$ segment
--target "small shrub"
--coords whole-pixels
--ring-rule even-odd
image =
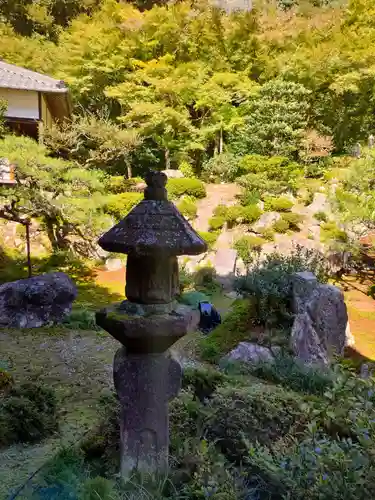
[[[213,232],[215,231],[210,232],[206,232],[200,231],[198,233],[201,238],[207,243],[209,251],[210,249],[211,251],[214,247],[218,238],[219,234],[219,232]]]
[[[260,237],[252,235],[247,235],[249,236],[244,236],[235,241],[234,247],[237,251],[239,256],[243,261],[245,265],[249,265],[254,259],[254,253],[260,253],[262,245],[267,241]]]
[[[241,172],[238,160],[233,154],[229,153],[223,153],[213,157],[206,162],[203,166],[202,173],[202,177],[207,181],[214,182],[212,181],[230,182],[234,181],[242,172]]]
[[[46,437],[57,429],[56,404],[57,404],[54,392],[50,389],[29,383],[20,386],[13,387],[0,403],[0,445],[7,445],[18,442],[36,442]]]
[[[248,224],[251,224],[258,220],[262,213],[262,210],[256,205],[248,205],[242,208],[242,221]]]
[[[178,168],[179,171],[183,174],[185,178],[195,178],[195,173],[193,167],[186,161],[182,161]]]
[[[282,234],[287,232],[289,229],[289,223],[281,218],[274,223],[272,227],[275,232],[280,233]]]
[[[348,236],[346,232],[339,228],[335,222],[327,222],[321,224],[321,240],[324,242],[334,241],[342,243],[348,242]]]
[[[322,395],[333,384],[333,373],[327,370],[307,366],[288,355],[277,355],[275,359],[274,363],[260,363],[252,365],[247,364],[239,366],[239,373],[244,374],[249,374],[258,378],[266,380],[283,386],[295,391],[307,394],[315,394]],[[234,367],[229,365],[225,368],[228,373],[232,372]]]
[[[5,393],[9,391],[12,387],[14,382],[12,377],[10,373],[6,370],[0,367],[0,396]]]
[[[375,300],[375,284],[374,284],[370,286],[368,290],[367,295],[371,297]]]
[[[198,209],[197,206],[196,199],[190,196],[184,196],[177,205],[178,210],[190,221],[196,218]]]
[[[207,265],[206,266],[200,267],[193,273],[193,281],[195,286],[206,286],[212,284],[216,276],[216,272],[214,267]]]
[[[235,205],[227,208],[226,217],[226,221],[229,228],[231,228],[237,224],[241,223],[243,220],[243,207],[239,205]]]
[[[63,325],[67,328],[73,329],[90,330],[100,330],[96,323],[95,316],[95,312],[86,310],[73,310],[67,318],[63,321]]]
[[[214,231],[221,230],[223,227],[225,223],[225,218],[220,216],[214,216],[209,219],[209,227],[210,231]]]
[[[97,476],[97,477],[86,480],[81,487],[81,491],[80,500],[113,500],[115,494],[115,487],[113,482],[103,477]]]
[[[223,217],[225,220],[227,212],[228,208],[226,205],[218,204],[220,205],[216,206],[213,212],[213,216],[218,217]]]
[[[202,339],[199,346],[202,359],[212,362],[217,362],[222,356],[226,354],[232,349],[237,346],[239,342],[249,339],[251,327],[253,326],[255,314],[253,301],[248,299],[236,301],[233,305],[231,310],[224,319],[222,323],[208,336]]]
[[[238,463],[242,461],[246,454],[249,444],[269,444],[287,434],[293,425],[299,422],[300,424],[306,419],[301,409],[302,398],[295,394],[287,392],[285,389],[274,386],[268,386],[254,382],[251,386],[243,388],[224,387],[217,390],[209,403],[209,409],[213,410],[206,423],[206,433],[209,439],[215,441],[222,452],[227,458]]]
[[[293,203],[289,198],[285,197],[269,197],[264,200],[264,207],[265,211],[287,212],[290,211],[293,206]]]
[[[201,438],[202,426],[204,419],[204,408],[198,399],[194,398],[191,392],[184,390],[182,390],[177,398],[170,401],[169,405],[171,445],[172,450],[174,451],[182,445],[183,445],[187,438]]]
[[[200,369],[192,368],[185,368],[183,374],[182,387],[193,391],[194,397],[203,403],[207,398],[211,397],[218,387],[224,384],[227,379],[226,375],[212,368],[207,369],[199,368]]]
[[[250,205],[256,205],[259,201],[261,198],[260,192],[256,190],[248,189],[240,196],[241,205],[245,206]]]
[[[282,220],[283,220],[288,223],[290,229],[294,231],[298,231],[300,230],[299,226],[303,221],[304,219],[302,215],[295,213],[289,212],[291,213],[283,213],[282,216]]]
[[[113,216],[117,220],[119,220],[126,216],[134,206],[138,204],[143,198],[143,193],[138,193],[129,192],[125,193],[115,194],[109,196],[104,208],[107,213]]]
[[[237,289],[243,293],[248,294],[253,300],[253,321],[263,324],[289,324],[292,317],[291,312],[291,275],[296,272],[307,271],[313,272],[321,283],[327,282],[328,276],[326,261],[323,255],[316,251],[297,246],[289,256],[287,256],[276,253],[266,256],[265,260],[261,262],[258,261],[247,274],[246,276],[237,279]]]
[[[206,194],[204,183],[198,179],[194,178],[169,178],[167,184],[167,188],[168,194],[170,199],[174,200],[179,198],[184,195],[188,195],[198,199],[205,198]]]
[[[145,183],[141,177],[138,177],[127,179],[123,176],[111,176],[108,181],[106,187],[108,192],[115,194],[130,192],[136,189],[137,184]]]
[[[319,211],[314,214],[315,219],[319,221],[320,222],[326,222],[328,221],[328,217],[326,213],[322,211]]]
[[[268,228],[263,228],[259,230],[259,232],[264,239],[268,241],[273,241],[274,239],[275,234],[273,229],[270,227],[266,227]]]

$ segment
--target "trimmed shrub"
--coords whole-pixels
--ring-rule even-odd
[[[314,214],[314,218],[320,222],[326,222],[328,221],[328,217],[326,213],[322,211],[319,211]]]
[[[249,340],[251,327],[253,326],[254,322],[255,313],[253,300],[246,299],[236,301],[233,305],[231,310],[224,319],[221,325],[218,326],[211,334],[200,341],[200,351],[202,359],[212,362],[217,362],[222,356],[226,354],[232,349],[238,345],[238,343],[244,340]]]
[[[209,285],[213,283],[216,276],[216,272],[214,267],[207,265],[198,268],[193,274],[193,281],[195,286],[205,286]]]
[[[260,237],[253,235],[247,235],[249,236],[244,236],[235,241],[234,247],[237,251],[239,256],[243,261],[245,265],[249,265],[253,261],[254,257],[254,253],[260,253],[262,245],[267,241]]]
[[[202,177],[207,181],[214,182],[212,181],[231,182],[237,177],[243,173],[240,169],[239,161],[233,154],[229,153],[223,153],[209,159],[203,166],[202,171]]]
[[[210,231],[212,231],[221,230],[223,227],[225,223],[225,218],[220,216],[214,216],[209,219],[209,227]]]
[[[302,215],[295,213],[289,212],[291,213],[283,213],[282,216],[282,220],[288,223],[290,229],[294,231],[298,231],[300,230],[299,225],[303,222],[304,218]]]
[[[342,243],[348,242],[348,237],[347,233],[343,230],[339,228],[335,222],[327,222],[321,224],[321,240],[324,242],[334,241]]]
[[[243,211],[243,207],[239,205],[235,205],[227,208],[226,217],[226,221],[229,228],[230,228],[242,222]]]
[[[250,224],[251,224],[258,220],[262,213],[262,210],[256,205],[248,205],[242,208],[242,218],[243,222]]]
[[[264,207],[265,211],[287,212],[290,211],[293,206],[293,203],[289,198],[285,197],[267,197],[264,201]]]
[[[301,409],[302,398],[296,394],[289,392],[282,388],[274,386],[268,386],[254,382],[251,386],[244,388],[223,387],[218,389],[209,403],[209,409],[213,410],[206,423],[206,434],[210,440],[214,440],[224,455],[229,459],[237,463],[241,462],[246,454],[250,445],[258,443],[268,445],[286,435],[297,422],[301,426],[305,419],[304,413]]]
[[[246,189],[242,195],[240,195],[240,199],[241,205],[245,206],[250,205],[256,205],[259,201],[261,198],[260,192],[256,190],[250,189]]]
[[[184,195],[189,195],[195,198],[200,199],[206,197],[206,190],[203,182],[198,179],[194,178],[169,178],[167,184],[167,189],[169,198],[173,200],[177,199]]]
[[[111,176],[107,183],[107,190],[111,193],[118,194],[132,191],[136,189],[137,184],[144,183],[144,180],[140,177],[138,177],[127,179],[123,176]]]
[[[134,206],[138,204],[143,198],[143,194],[141,193],[126,192],[126,193],[117,194],[109,196],[104,208],[107,213],[113,216],[116,220],[120,220],[128,214]]]
[[[30,383],[26,383],[18,387],[13,387],[3,399],[0,404],[0,446],[4,446],[19,442],[36,442],[41,440],[49,435],[57,429],[57,422],[56,407],[57,403],[55,395],[51,389]]]
[[[280,233],[282,234],[287,232],[289,228],[289,223],[281,218],[282,219],[280,219],[274,223],[272,227],[275,232]]]
[[[197,214],[197,205],[196,200],[194,197],[188,196],[184,196],[177,205],[178,210],[190,221],[196,218]]]
[[[12,387],[14,382],[13,379],[12,375],[6,370],[0,367],[0,396],[5,393],[9,391]]]
[[[269,241],[273,241],[274,239],[275,234],[273,229],[271,227],[267,227],[265,228],[259,229],[259,231],[258,231],[265,240]]]
[[[312,394],[323,395],[328,388],[332,386],[333,380],[333,372],[312,366],[308,366],[288,355],[277,355],[275,359],[274,363],[261,362],[253,365],[241,363],[229,363],[225,368],[225,372],[229,374],[249,375],[281,385],[295,391],[307,394]]]
[[[188,368],[190,367],[184,369],[182,383],[182,387],[193,392],[194,397],[202,403],[214,393],[218,387],[224,384],[228,379],[226,375],[212,368]]]
[[[182,161],[179,166],[178,169],[184,176],[186,178],[195,178],[195,173],[193,167],[186,161]]]
[[[68,317],[63,321],[63,325],[67,328],[75,329],[90,330],[100,330],[100,327],[97,326],[95,318],[95,312],[82,309],[72,311]]]
[[[213,212],[213,216],[218,217],[223,217],[225,220],[227,213],[228,208],[226,205],[220,204],[217,206],[216,206]]]
[[[219,235],[219,232],[213,232],[215,231],[210,232],[198,231],[199,236],[207,243],[208,247],[209,250],[213,249],[213,248],[215,245]]]

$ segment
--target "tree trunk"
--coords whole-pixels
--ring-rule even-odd
[[[220,128],[219,137],[219,153],[222,154],[223,150],[223,132],[222,128]]]
[[[129,179],[133,177],[132,172],[132,167],[130,162],[128,161],[126,161],[127,170],[127,174],[128,178]]]
[[[170,152],[168,148],[166,148],[165,151],[165,168],[166,170],[170,169]]]

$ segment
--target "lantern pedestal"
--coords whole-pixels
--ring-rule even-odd
[[[121,406],[120,422],[121,456],[121,475],[125,478],[130,476],[133,470],[143,473],[166,472],[168,467],[169,435],[168,401],[177,395],[180,389],[182,371],[179,363],[164,354],[136,354],[126,353],[126,349],[122,347],[117,351],[114,361],[114,382]]]

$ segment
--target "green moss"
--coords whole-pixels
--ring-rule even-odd
[[[265,211],[269,211],[286,212],[290,211],[293,206],[293,203],[289,198],[285,197],[269,197],[264,199],[264,207]]]
[[[250,332],[253,325],[254,311],[254,301],[247,299],[237,301],[233,304],[232,309],[224,319],[222,323],[208,336],[201,340],[199,347],[202,359],[211,362],[217,362],[224,355],[237,346],[239,342],[250,339]]]
[[[273,224],[273,230],[278,233],[286,233],[289,229],[289,223],[281,218]]]
[[[348,242],[348,237],[347,233],[343,230],[339,228],[335,222],[327,222],[321,224],[321,241],[324,242],[334,241],[344,243]]]

